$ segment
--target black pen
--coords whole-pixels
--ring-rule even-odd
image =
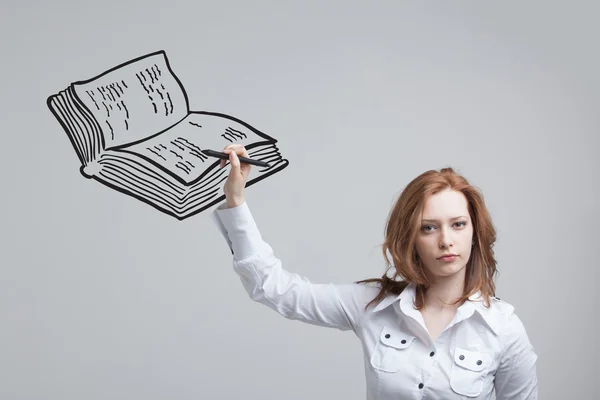
[[[253,165],[264,167],[269,167],[271,166],[267,163],[263,161],[255,160],[244,157],[238,156],[240,162]],[[202,150],[202,151],[205,155],[226,160],[229,160],[229,155],[225,153],[206,149],[208,150]]]

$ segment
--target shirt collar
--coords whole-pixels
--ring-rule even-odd
[[[483,298],[480,291],[470,296],[468,300],[458,308],[456,319],[461,320],[469,318],[476,312],[482,317],[485,322],[495,334],[498,334],[501,328],[500,321],[494,308],[485,306]],[[391,295],[384,298],[371,312],[375,313],[384,309],[392,305],[396,305],[403,313],[409,315],[416,311],[413,306],[416,293],[416,285],[411,283],[398,295]]]

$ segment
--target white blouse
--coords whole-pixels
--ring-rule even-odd
[[[226,208],[224,203],[213,211],[214,220],[233,253],[233,266],[250,298],[271,308],[286,318],[321,326],[353,331],[362,343],[366,380],[367,400],[428,399],[493,399],[494,389],[497,400],[533,400],[538,398],[536,365],[537,355],[529,340],[524,326],[511,305],[497,298],[492,298],[491,307],[487,309],[477,294],[458,308],[455,317],[436,340],[432,341],[420,312],[412,307],[416,288],[411,284],[398,296],[390,295],[373,308],[365,309],[366,304],[374,298],[379,291],[378,287],[352,283],[340,284],[325,284],[311,283],[307,278],[285,270],[269,245],[263,240],[246,202],[236,208]]]

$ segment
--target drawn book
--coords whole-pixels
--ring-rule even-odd
[[[121,64],[88,80],[73,82],[66,89],[47,97],[47,105],[68,136],[80,160],[82,175],[144,202],[180,220],[201,212],[224,199],[223,186],[230,170],[229,166],[219,169],[219,160],[202,154],[203,149],[222,150],[228,143],[240,143],[245,146],[251,158],[269,163],[269,168],[253,167],[253,178],[246,182],[249,186],[285,168],[289,164],[281,155],[276,144],[277,140],[234,117],[219,113],[190,110],[188,97],[182,84],[172,71],[165,52],[158,51]]]

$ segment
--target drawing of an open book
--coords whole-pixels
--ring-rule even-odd
[[[247,182],[249,186],[285,168],[289,162],[282,158],[274,138],[263,133],[241,120],[224,114],[200,111],[190,111],[187,94],[182,84],[172,71],[165,52],[161,50],[121,64],[88,80],[73,82],[66,89],[48,97],[47,105],[67,134],[81,162],[80,172],[87,178],[94,179],[111,188],[136,198],[180,220],[200,212],[224,199],[223,186],[229,173],[229,162],[223,170],[219,168],[219,159],[208,157],[200,151],[206,149],[221,151],[228,143],[242,143],[246,148],[251,158],[269,163],[269,168],[253,167],[254,177]]]

